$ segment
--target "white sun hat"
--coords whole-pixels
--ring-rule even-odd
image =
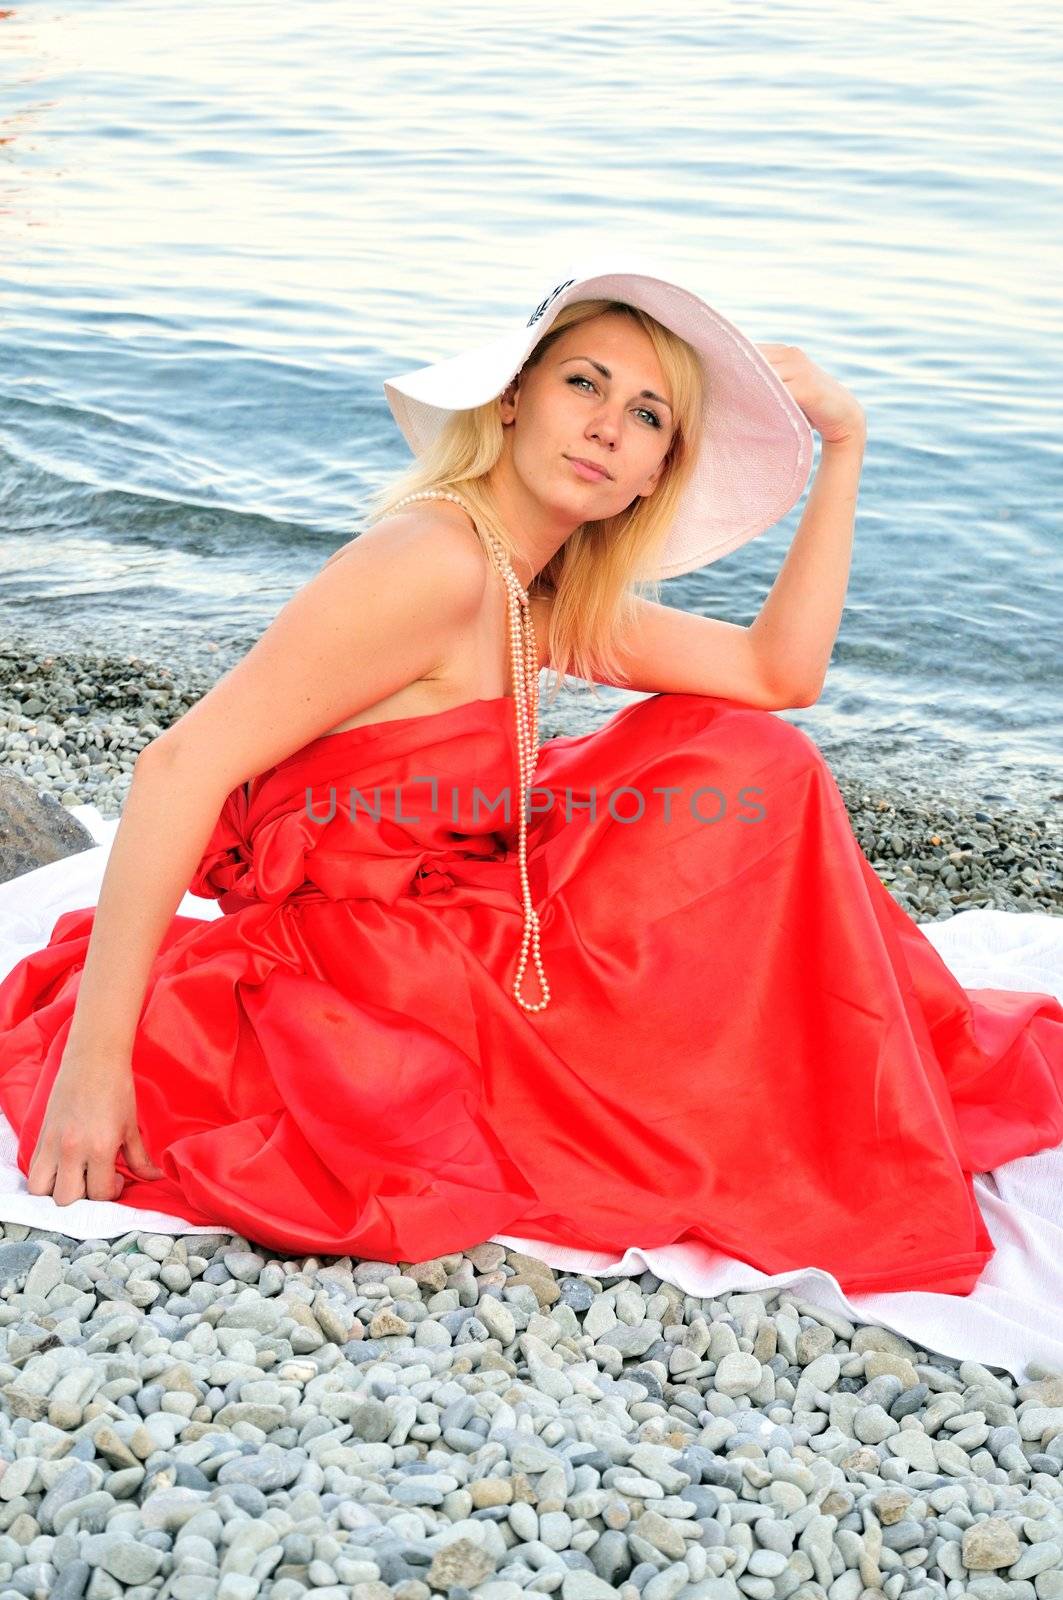
[[[432,444],[452,412],[475,408],[502,395],[563,307],[576,299],[611,298],[642,308],[689,343],[700,359],[706,383],[701,449],[652,579],[663,579],[702,568],[772,527],[791,509],[803,491],[811,470],[815,443],[809,421],[771,365],[748,338],[694,292],[664,275],[670,268],[643,255],[616,252],[583,262],[572,276],[559,278],[542,299],[499,337],[383,382],[389,408],[415,456]]]

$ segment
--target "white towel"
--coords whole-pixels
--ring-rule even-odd
[[[1033,1361],[1063,1370],[1063,1151],[1063,1145],[1009,1162],[973,1179],[978,1202],[997,1250],[968,1296],[915,1291],[846,1295],[832,1274],[814,1265],[770,1275],[697,1242],[647,1249],[633,1243],[620,1258],[501,1234],[497,1242],[537,1257],[564,1271],[637,1275],[646,1269],[692,1295],[717,1297],[729,1291],[768,1292],[784,1286],[790,1296],[861,1323],[884,1325],[925,1351],[1005,1369],[1021,1382]],[[972,908],[942,922],[919,925],[963,985],[1050,993],[1063,1000],[1063,917]],[[45,946],[60,913],[96,904],[117,819],[104,819],[93,805],[71,807],[99,843],[94,847],[0,884],[0,978],[27,954]],[[0,1217],[36,1228],[54,1230],[78,1239],[115,1237],[132,1230],[178,1234],[236,1232],[220,1224],[207,1229],[166,1213],[86,1199],[59,1207],[50,1196],[31,1196],[14,1160],[18,1141],[0,1112]],[[179,914],[210,919],[221,914],[216,902],[185,895],[178,908]]]

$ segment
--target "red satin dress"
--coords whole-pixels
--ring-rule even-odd
[[[912,1289],[968,1294],[993,1251],[970,1175],[1063,1141],[1063,1006],[1049,994],[962,988],[917,924],[897,906],[860,849],[832,774],[813,740],[781,716],[717,697],[662,693],[624,706],[591,734],[553,737],[541,746],[528,831],[528,874],[552,999],[544,1012],[526,1012],[511,994],[524,922],[517,852],[517,742],[509,696],[321,736],[228,796],[190,889],[218,899],[224,914],[206,921],[175,914],[153,964],[132,1056],[140,1130],[165,1179],[141,1182],[118,1157],[123,1202],[229,1226],[276,1250],[418,1262],[504,1233],[613,1253],[696,1238],[767,1273],[821,1266],[849,1293]],[[21,961],[0,985],[0,1104],[19,1135],[19,1168],[26,1173],[68,1032],[95,910],[61,914],[47,947]],[[531,1002],[542,997],[530,959],[520,992]]]

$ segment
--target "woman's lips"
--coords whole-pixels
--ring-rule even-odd
[[[580,477],[588,481],[602,481],[609,476],[604,471],[577,458],[566,458]]]

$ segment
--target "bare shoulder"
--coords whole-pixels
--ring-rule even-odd
[[[401,509],[373,524],[328,557],[321,572],[336,564],[349,563],[357,552],[371,549],[374,555],[390,549],[398,561],[428,559],[446,575],[451,575],[458,590],[470,598],[482,596],[487,576],[487,566],[479,537],[467,513],[451,502],[425,501]]]
[[[377,536],[390,529],[405,530],[407,537],[414,537],[414,530],[432,541],[435,552],[444,556],[448,571],[453,573],[454,580],[468,596],[470,605],[483,598],[494,568],[473,520],[464,508],[451,501],[431,500],[415,503],[384,519],[336,551],[325,561],[327,566],[342,559],[357,546],[360,539]],[[554,599],[553,594],[535,593],[530,596],[530,611],[541,667],[549,666],[548,638]]]
[[[296,592],[251,649],[208,693],[144,751],[140,759],[162,753],[183,758],[186,766],[211,774],[222,795],[354,716],[436,672],[482,607],[487,563],[449,517],[426,516],[418,509],[418,515],[387,518],[362,534]]]

